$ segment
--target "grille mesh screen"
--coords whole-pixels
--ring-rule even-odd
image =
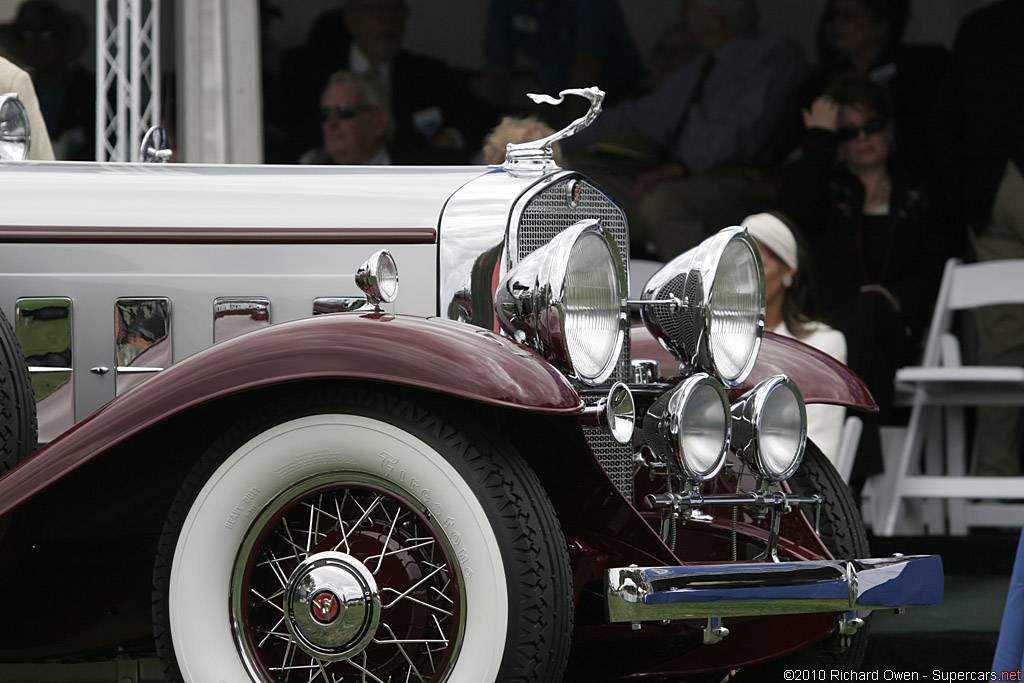
[[[628,273],[628,241],[625,220],[621,211],[607,196],[590,184],[578,179],[579,199],[575,206],[570,205],[570,185],[574,180],[569,178],[550,186],[528,200],[520,218],[518,229],[518,249],[514,256],[517,262],[550,241],[556,234],[579,221],[598,218],[606,232],[615,240]],[[605,429],[586,429],[585,434],[592,449],[607,474],[627,499],[633,502],[632,445],[619,445]],[[607,390],[616,381],[629,382],[630,336],[627,328],[619,361],[610,379],[599,387]],[[600,397],[586,397],[586,403],[596,404]]]
[[[671,305],[660,304],[652,307],[652,317],[668,338],[675,340],[680,340],[684,349],[695,349],[697,344],[696,332],[703,327],[697,324],[696,317],[702,315],[702,311],[692,305],[684,307],[682,311],[675,310]],[[656,293],[655,298],[660,299],[678,298],[680,301],[699,302],[704,300],[704,289],[699,272],[695,271],[688,274],[680,274],[673,278]]]

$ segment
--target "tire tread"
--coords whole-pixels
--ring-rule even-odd
[[[186,479],[169,512],[154,565],[153,614],[157,651],[167,681],[182,681],[171,646],[165,591],[179,526],[209,475],[227,455],[249,438],[275,424],[304,415],[343,411],[384,419],[404,429],[410,427],[448,457],[454,466],[472,477],[494,503],[498,524],[508,542],[503,556],[507,577],[516,579],[519,589],[509,590],[510,634],[498,679],[504,683],[553,683],[560,681],[569,657],[573,608],[572,578],[568,552],[557,516],[537,476],[521,456],[497,435],[457,416],[455,410],[440,416],[436,405],[429,406],[403,394],[360,385],[346,385],[322,393],[291,397],[250,416],[227,429],[204,453]]]
[[[37,444],[37,422],[34,395],[23,353],[14,332],[5,315],[0,310],[0,477],[35,451]]]

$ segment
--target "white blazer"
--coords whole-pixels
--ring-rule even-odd
[[[808,436],[834,464],[844,425],[846,409],[842,406],[819,404],[807,405]],[[815,321],[810,324],[811,333],[798,340],[828,354],[845,364],[847,360],[847,346],[844,334],[823,323]],[[787,337],[796,338],[782,321],[772,332]]]
[[[31,145],[29,158],[33,160],[54,160],[54,155],[51,143],[31,79],[27,72],[0,55],[0,95],[10,93],[16,93],[28,112],[31,138]]]

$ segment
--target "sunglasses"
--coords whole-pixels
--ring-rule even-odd
[[[887,123],[883,118],[875,117],[868,120],[861,126],[842,126],[837,129],[837,136],[840,142],[847,142],[856,138],[862,130],[868,136],[879,133],[885,129]]]
[[[330,107],[321,107],[320,111],[322,123],[328,121],[332,114],[344,120],[354,119],[361,111],[371,111],[378,108],[372,105],[361,105],[341,104]]]

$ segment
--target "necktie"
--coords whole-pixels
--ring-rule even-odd
[[[684,107],[676,124],[666,139],[666,143],[663,149],[663,157],[665,161],[671,161],[673,151],[686,125],[692,111],[702,98],[704,93],[709,74],[712,70],[715,61],[713,53],[708,53]]]

